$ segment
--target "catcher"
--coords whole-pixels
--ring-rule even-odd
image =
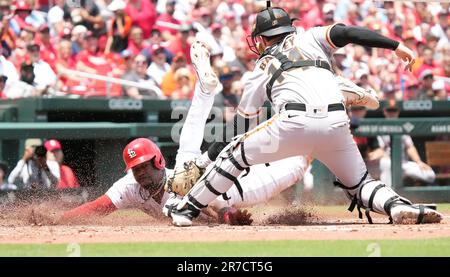
[[[168,206],[179,197],[186,194],[201,176],[204,170],[219,153],[220,149],[214,149],[202,155],[200,151],[205,125],[214,101],[214,91],[218,84],[217,76],[210,74],[209,51],[204,44],[197,42],[191,46],[191,56],[199,81],[196,86],[194,97],[180,136],[180,146],[176,159],[176,165],[174,170],[166,169],[164,157],[158,147],[151,140],[144,138],[138,138],[129,143],[123,150],[123,158],[126,165],[127,174],[116,182],[105,194],[95,200],[63,213],[60,223],[66,223],[78,218],[84,218],[93,215],[107,215],[119,209],[136,208],[152,215],[160,215],[161,207],[166,215],[169,211]],[[266,201],[300,180],[309,164],[308,160],[300,155],[268,164],[253,166],[238,178],[242,186],[235,186],[225,194],[217,198],[204,213],[215,218],[221,223],[236,224],[242,225],[251,224],[251,213],[236,208],[248,207]],[[375,96],[369,92],[344,79],[340,79],[341,87],[348,104],[355,104],[364,105],[370,108],[378,108],[378,102]]]

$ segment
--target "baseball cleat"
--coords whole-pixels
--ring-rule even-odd
[[[212,93],[216,88],[219,83],[218,77],[214,72],[211,66],[210,61],[210,54],[208,49],[206,45],[200,41],[196,41],[191,45],[190,54],[191,58],[201,89],[205,93]]]
[[[391,214],[392,220],[394,224],[414,224],[435,223],[439,223],[443,220],[443,215],[436,211],[423,205],[408,205],[397,205],[391,208]]]
[[[189,218],[183,215],[179,215],[175,213],[172,213],[171,218],[172,216],[172,223],[174,226],[181,227],[188,227],[192,226],[192,220]]]
[[[170,217],[172,218],[172,224],[179,227],[187,227],[192,226],[192,220],[197,217],[198,217],[200,213],[200,209],[197,208],[193,205],[188,202],[182,201],[180,203],[178,207],[172,209]]]

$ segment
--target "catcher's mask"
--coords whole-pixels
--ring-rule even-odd
[[[284,9],[276,7],[268,7],[257,14],[254,27],[252,33],[247,38],[247,43],[251,51],[260,56],[264,51],[264,47],[260,41],[258,41],[258,37],[262,36],[267,37],[271,37],[286,33],[291,33],[296,31],[296,28],[291,23],[296,19],[291,19],[288,13]]]

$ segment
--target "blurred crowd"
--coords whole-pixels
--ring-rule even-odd
[[[128,97],[136,99],[188,99],[192,97],[195,81],[195,74],[191,66],[189,51],[191,43],[196,39],[204,41],[211,46],[211,60],[222,84],[217,103],[230,107],[236,106],[242,93],[247,73],[252,70],[256,56],[247,48],[246,37],[250,34],[256,12],[265,6],[265,1],[242,0],[0,0],[0,98],[12,98],[67,95],[74,97]],[[389,2],[365,0],[274,0],[272,5],[283,7],[295,18],[299,18],[295,23],[300,33],[314,26],[329,25],[338,22],[366,27],[403,42],[417,53],[418,58],[412,73],[404,72],[400,61],[389,50],[369,49],[358,46],[348,46],[336,52],[334,66],[336,72],[364,87],[373,87],[382,99],[410,100],[414,99],[447,100],[450,90],[448,79],[450,72],[450,52],[449,3],[426,3],[397,1]],[[75,74],[74,70],[95,76],[100,75],[130,81],[122,85]]]

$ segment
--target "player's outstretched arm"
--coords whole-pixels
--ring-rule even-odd
[[[368,47],[372,47],[388,49],[395,51],[396,55],[404,61],[408,63],[405,68],[405,70],[410,70],[415,61],[414,52],[401,43],[397,41],[391,39],[382,35],[377,32],[370,30],[366,28],[355,26],[347,26],[343,24],[336,24],[331,28],[330,33],[330,38],[334,45],[339,47],[343,47],[350,43],[356,44]]]
[[[61,223],[67,223],[77,219],[89,218],[87,217],[95,215],[105,216],[117,210],[116,206],[112,202],[110,198],[106,195],[103,195],[95,200],[84,204],[80,206],[68,211],[63,214],[60,220]]]

